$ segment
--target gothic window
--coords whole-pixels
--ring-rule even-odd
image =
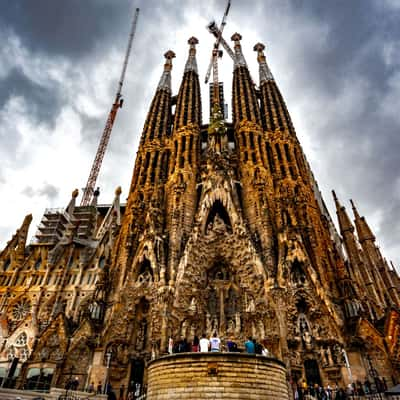
[[[188,157],[189,165],[191,165],[192,161],[193,142],[193,135],[190,135],[189,148],[189,152]]]
[[[294,171],[293,167],[291,166],[290,165],[289,170],[291,178],[295,180],[297,177],[295,172]]]
[[[149,260],[145,258],[140,265],[138,275],[137,282],[142,283],[148,283],[153,281],[153,271]]]
[[[228,214],[225,208],[222,203],[218,200],[216,200],[213,205],[209,213],[206,223],[206,232],[207,232],[212,229],[214,225],[218,222],[220,225],[221,221],[225,226],[221,228],[227,229],[230,232],[232,229],[230,219]]]
[[[269,144],[270,143],[266,143],[266,148],[268,161],[269,167],[271,171],[271,172],[275,172],[275,167],[273,155],[272,150]]]
[[[289,147],[287,143],[285,143],[284,146],[285,153],[287,161],[290,162],[291,162],[291,158],[289,150]]]
[[[8,259],[4,262],[3,266],[3,270],[4,272],[7,271],[10,266],[11,262],[10,259]]]
[[[277,143],[276,142],[275,147],[278,159],[281,163],[282,160],[282,156],[279,144]]]
[[[156,151],[154,156],[153,158],[151,170],[151,183],[153,183],[155,182],[155,178],[157,165],[159,154],[159,153],[160,152]]]
[[[25,318],[28,314],[29,313],[31,308],[31,304],[29,300],[27,299],[22,299],[12,307],[12,315],[14,320],[21,320]]]
[[[39,258],[35,264],[34,267],[35,270],[39,270],[42,262],[41,258]]]
[[[27,343],[27,334],[24,332],[22,332],[17,338],[15,342],[15,345],[20,346],[25,346]]]
[[[242,131],[241,135],[243,147],[246,147],[246,138],[243,132]]]
[[[105,256],[101,256],[99,260],[98,267],[101,269],[103,269],[105,265]]]
[[[253,132],[250,132],[249,139],[250,137],[250,147],[253,151],[255,147],[254,144],[254,136]]]
[[[299,332],[302,334],[306,333],[304,332],[309,332],[310,334],[310,327],[306,317],[304,313],[300,313],[298,319],[298,324]]]
[[[299,285],[303,285],[306,281],[306,276],[301,263],[296,259],[293,263],[292,266],[291,272],[292,282],[295,284]]]

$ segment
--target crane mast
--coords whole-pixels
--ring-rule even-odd
[[[118,84],[117,92],[106,122],[96,154],[83,195],[80,206],[86,206],[90,205],[93,195],[95,192],[95,186],[106,149],[108,144],[112,129],[118,110],[122,107],[123,101],[121,93],[126,71],[132,46],[132,44],[136,29],[139,12],[139,8],[136,8],[133,18],[130,33],[120,78]]]
[[[218,94],[218,83],[218,67],[217,63],[218,61],[218,57],[222,56],[222,53],[218,50],[222,35],[223,30],[226,24],[226,19],[229,12],[230,7],[231,3],[230,0],[228,1],[221,23],[218,33],[219,33],[214,44],[214,46],[210,63],[206,73],[205,82],[207,84],[209,80],[211,73],[211,69],[213,72],[213,79],[214,91],[217,91],[213,94]],[[215,95],[214,98],[215,100]]]

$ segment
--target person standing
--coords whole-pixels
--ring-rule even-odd
[[[197,335],[195,335],[192,342],[192,352],[198,352],[199,350],[199,339]]]
[[[247,341],[245,343],[245,348],[247,353],[251,354],[255,354],[255,346],[251,336],[249,336]]]
[[[206,338],[206,334],[202,334],[202,340],[201,338],[199,343],[200,345],[200,352],[208,352],[209,350],[210,343],[208,339]]]
[[[168,353],[171,354],[173,353],[173,350],[174,342],[172,337],[169,337],[168,346]]]
[[[218,337],[216,332],[214,332],[213,336],[210,338],[210,342],[211,352],[219,352],[220,350],[221,341]]]

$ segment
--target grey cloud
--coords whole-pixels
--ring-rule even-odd
[[[49,200],[54,199],[59,195],[59,189],[53,185],[48,183],[45,183],[42,187],[38,189],[38,195],[47,197]]]
[[[29,115],[37,122],[53,124],[55,118],[61,110],[63,101],[63,97],[58,87],[49,83],[49,87],[45,87],[34,82],[28,78],[20,68],[15,67],[10,72],[6,78],[0,81],[0,109],[2,109],[10,98],[15,97],[22,97],[25,101]]]
[[[48,183],[44,183],[42,187],[34,188],[31,186],[27,186],[20,192],[25,196],[31,198],[37,196],[39,196],[46,197],[48,201],[50,201],[56,198],[59,194],[59,189],[53,185]]]

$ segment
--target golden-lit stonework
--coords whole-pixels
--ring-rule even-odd
[[[1,357],[0,376],[10,375],[11,365],[16,368],[6,385],[33,389],[65,386],[71,376],[79,379],[78,390],[109,381],[115,389],[142,390],[146,387],[149,362],[167,353],[169,338],[177,340],[182,336],[191,341],[195,335],[218,333],[222,340],[232,339],[241,347],[249,334],[264,343],[272,354],[286,366],[288,388],[309,384],[331,385],[383,380],[390,386],[397,379],[400,360],[399,333],[399,276],[387,264],[375,243],[375,238],[364,218],[359,215],[354,205],[355,228],[335,195],[340,232],[336,231],[300,145],[280,91],[267,65],[262,44],[254,45],[260,69],[260,86],[254,86],[242,52],[239,34],[234,34],[235,58],[232,88],[233,122],[226,122],[219,108],[215,105],[208,125],[203,124],[195,38],[189,40],[190,50],[179,92],[175,97],[171,90],[172,50],[166,53],[164,70],[145,122],[126,204],[119,204],[120,188],[111,206],[98,205],[96,195],[91,206],[76,206],[77,190],[65,210],[46,210],[38,232],[31,243],[27,243],[27,231],[32,218],[28,216],[0,254]]]

